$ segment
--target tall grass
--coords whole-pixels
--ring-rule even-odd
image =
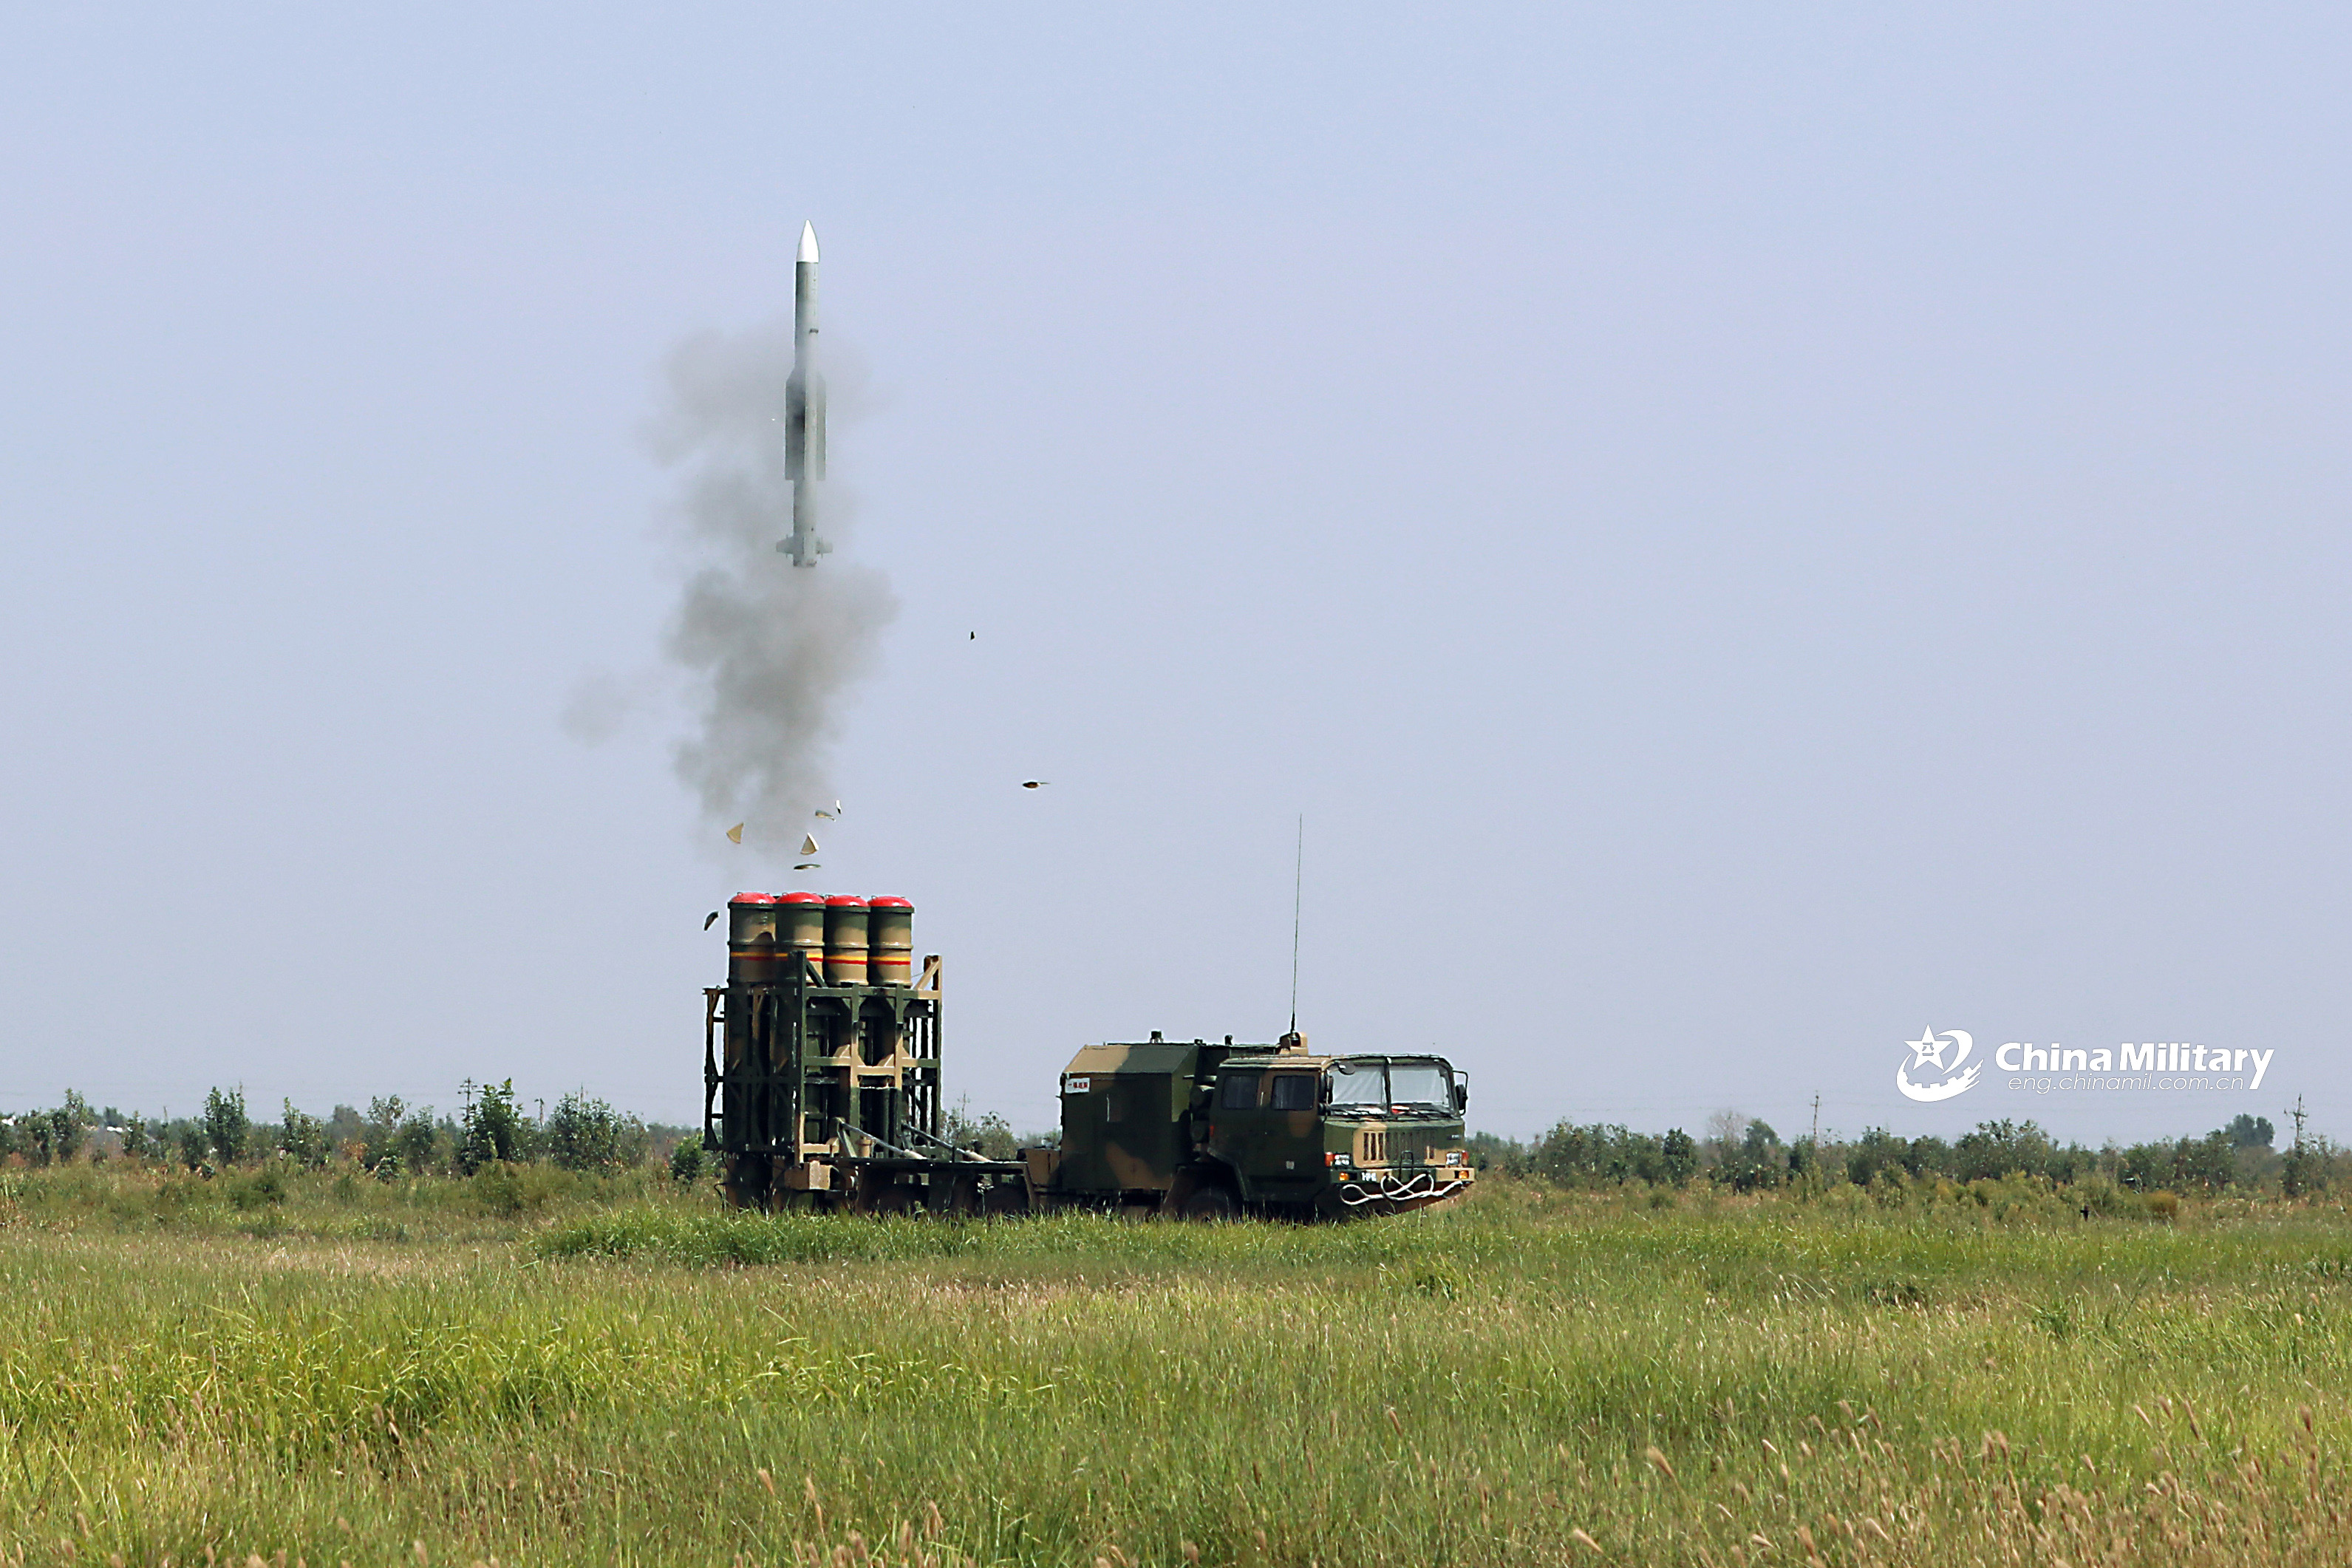
[[[467,1194],[286,1194],[279,1235],[238,1235],[229,1202],[162,1220],[136,1194],[17,1192],[1,1254],[0,1533],[26,1561],[349,1561],[562,1563],[923,1562],[1352,1563],[1561,1562],[2343,1562],[2352,1541],[2339,1468],[2352,1377],[2352,1226],[2335,1210],[2185,1208],[2177,1224],[1990,1219],[1990,1209],[1834,1213],[1774,1200],[1660,1207],[1500,1184],[1458,1209],[1347,1226],[1140,1225],[1091,1216],[941,1224],[732,1214],[651,1187],[551,1193],[535,1211],[491,1213]],[[330,1223],[347,1213],[421,1215],[406,1240],[365,1239]]]
[[[280,1162],[211,1175],[119,1162],[103,1165],[79,1163],[34,1171],[0,1171],[0,1226],[26,1221],[49,1228],[274,1238],[297,1237],[383,1241],[512,1238],[523,1225],[556,1215],[632,1201],[641,1204],[677,1199],[670,1184],[647,1168],[604,1174],[570,1172],[550,1164],[489,1165],[468,1178],[424,1177],[379,1182],[354,1165],[330,1172],[303,1171]]]

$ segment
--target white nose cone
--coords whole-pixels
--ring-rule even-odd
[[[800,240],[796,259],[799,264],[815,265],[819,260],[819,251],[812,222],[804,222],[803,231]]]

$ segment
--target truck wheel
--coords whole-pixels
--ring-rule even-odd
[[[1230,1221],[1239,1217],[1239,1205],[1232,1191],[1222,1185],[1207,1185],[1197,1190],[1186,1199],[1181,1211],[1181,1218],[1192,1221],[1213,1223]]]

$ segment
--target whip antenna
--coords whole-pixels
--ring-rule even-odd
[[[1297,846],[1294,889],[1294,942],[1290,1028],[1289,1032],[1294,1037],[1297,1034],[1297,992],[1298,988],[1300,918],[1303,903],[1303,811],[1297,820]]]

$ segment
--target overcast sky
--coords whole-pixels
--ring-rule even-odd
[[[579,1087],[665,1121],[699,1115],[701,989],[724,973],[710,909],[793,873],[725,843],[673,768],[689,696],[662,654],[688,559],[671,521],[683,482],[646,444],[677,344],[774,324],[804,217],[824,241],[838,567],[886,574],[899,611],[837,712],[828,774],[847,808],[816,890],[904,894],[946,973],[949,1095],[1044,1127],[1060,1065],[1088,1040],[1280,1033],[1290,1010],[1294,828],[1306,816],[1298,1017],[1318,1048],[1442,1048],[1473,1072],[1475,1125],[1525,1135],[1564,1117],[1660,1129],[1735,1106],[1780,1129],[1941,1131],[2025,1114],[2084,1141],[2201,1131],[2306,1097],[2321,1129],[2352,1137],[2347,548],[2352,13],[2326,6],[731,6],[9,7],[0,39],[0,1109],[59,1096],[184,1113],[215,1082],[318,1110],[384,1091],[452,1108],[460,1079],[512,1078],[526,1100]],[[2277,1053],[2260,1091],[2032,1093],[1996,1079],[1936,1106],[1901,1098],[1894,1073],[1924,1027],[2074,1047],[2176,1041]],[[593,746],[560,721],[583,689],[631,700]]]

